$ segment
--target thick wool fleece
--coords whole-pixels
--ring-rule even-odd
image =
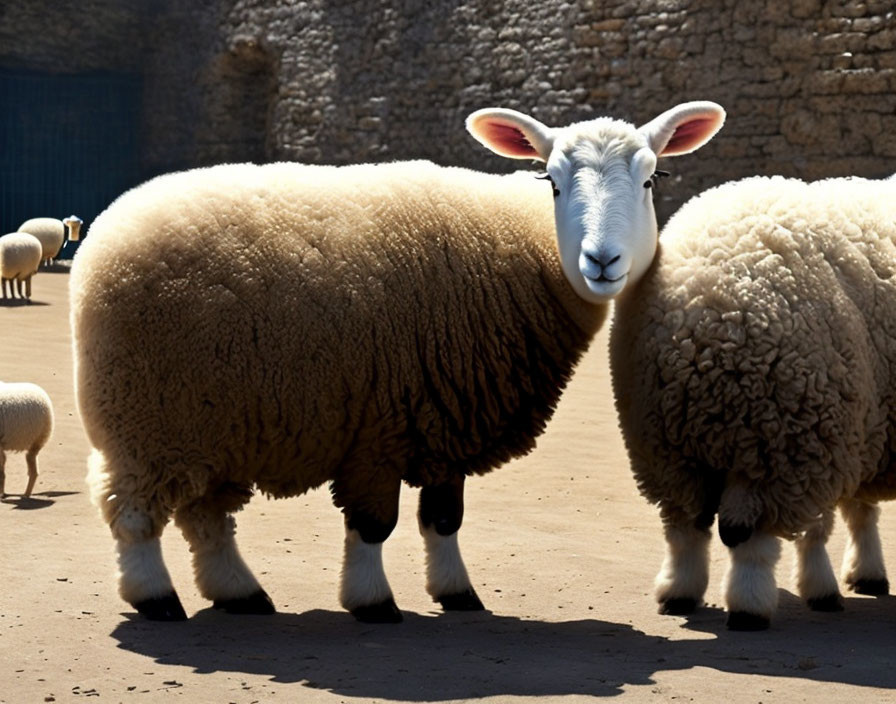
[[[611,362],[620,423],[640,490],[673,522],[711,520],[721,487],[725,486],[719,520],[762,527],[787,538],[807,528],[823,510],[857,491],[872,499],[896,496],[896,482],[889,470],[895,441],[896,379],[896,231],[892,205],[896,192],[893,182],[838,178],[810,184],[779,178],[754,178],[713,188],[688,202],[668,223],[660,239],[660,251],[650,272],[617,306],[611,338]]]
[[[94,497],[113,520],[112,495],[142,498],[163,514],[197,496],[253,485],[276,497],[294,495],[332,479],[336,504],[360,507],[372,515],[386,515],[401,478],[413,484],[439,484],[455,473],[483,473],[531,449],[552,413],[573,367],[607,312],[578,298],[563,276],[556,249],[550,188],[527,174],[497,176],[414,162],[346,167],[228,165],[160,177],[122,196],[97,218],[77,254],[70,279],[78,399],[88,438],[101,455],[93,470]]]
[[[34,218],[27,220],[19,226],[18,231],[32,234],[40,241],[42,248],[41,260],[45,260],[55,258],[61,249],[64,242],[65,226],[60,219],[42,217],[44,218]]]
[[[52,405],[49,397],[41,387],[30,383],[8,383],[0,382],[0,455],[5,451],[26,452],[37,452],[43,447],[51,435],[53,427],[53,418]]]
[[[0,275],[3,279],[12,280],[25,280],[29,278],[38,270],[41,260],[42,249],[39,241],[31,234],[17,232],[4,235],[0,238]]]

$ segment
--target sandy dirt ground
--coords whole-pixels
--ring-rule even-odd
[[[896,702],[896,597],[847,596],[843,614],[812,614],[794,594],[790,576],[793,548],[785,544],[779,569],[780,607],[769,632],[733,634],[725,629],[719,589],[728,558],[715,538],[708,605],[689,618],[657,615],[651,585],[664,550],[657,513],[636,492],[617,427],[609,384],[605,328],[581,364],[549,428],[532,454],[468,483],[466,516],[460,543],[473,581],[489,612],[441,614],[424,591],[423,550],[415,519],[416,490],[404,489],[400,522],[384,550],[387,573],[406,621],[399,625],[363,625],[339,608],[337,594],[343,538],[342,521],[324,488],[290,500],[270,501],[258,496],[238,518],[240,548],[280,611],[274,616],[232,616],[211,610],[193,586],[186,543],[171,524],[162,539],[166,560],[190,620],[176,624],[141,621],[117,595],[111,537],[88,499],[84,478],[88,447],[74,403],[68,322],[67,273],[42,272],[35,277],[33,305],[0,303],[0,379],[43,385],[55,402],[56,432],[40,456],[41,472],[33,499],[20,498],[26,482],[24,456],[11,453],[7,463],[7,497],[0,508],[0,702],[71,702],[91,697],[110,702],[469,702],[591,701],[606,698],[635,702]],[[896,509],[885,505],[882,526],[888,565],[896,567]],[[844,532],[839,524],[829,546],[836,565],[843,555]]]

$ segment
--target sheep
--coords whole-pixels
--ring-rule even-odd
[[[6,451],[25,452],[28,472],[28,482],[23,497],[30,497],[38,475],[37,456],[52,434],[53,426],[53,410],[49,395],[40,387],[31,383],[8,383],[0,382],[0,496],[5,497],[5,473]]]
[[[688,614],[700,603],[707,587],[709,530],[718,512],[720,537],[730,552],[731,564],[723,586],[728,613],[727,626],[734,630],[767,629],[776,606],[775,569],[781,537],[796,540],[796,590],[813,610],[841,610],[843,601],[824,546],[838,503],[851,535],[842,575],[849,587],[861,593],[887,593],[888,587],[877,531],[876,501],[896,497],[896,477],[891,462],[896,426],[896,380],[890,375],[896,361],[896,278],[896,226],[891,215],[892,182],[842,178],[807,183],[794,179],[757,177],[719,186],[691,199],[667,223],[660,239],[660,251],[648,275],[617,297],[610,342],[612,380],[620,424],[640,492],[660,509],[668,551],[655,584],[661,613]]]
[[[6,234],[0,238],[0,279],[2,283],[3,298],[7,299],[7,286],[9,291],[8,298],[14,298],[16,294],[30,303],[31,295],[31,278],[37,271],[40,265],[42,249],[39,240],[31,234],[17,232]]]
[[[525,173],[500,176],[418,162],[332,167],[285,163],[225,165],[162,176],[123,195],[95,220],[73,261],[70,283],[77,398],[91,446],[88,476],[92,494],[113,534],[118,554],[120,596],[150,620],[186,619],[160,551],[159,535],[172,514],[192,549],[195,581],[203,597],[230,613],[271,613],[274,605],[236,549],[232,515],[258,490],[272,497],[295,496],[329,481],[334,502],[344,513],[346,535],[339,601],[360,621],[396,622],[402,619],[383,569],[381,548],[396,524],[401,481],[420,488],[418,523],[427,551],[427,591],[446,611],[483,609],[457,548],[466,476],[488,471],[533,449],[572,370],[607,313],[607,302],[627,272],[644,268],[639,242],[655,238],[656,224],[649,188],[657,156],[691,152],[720,128],[723,112],[713,103],[687,103],[665,112],[641,128],[608,117],[555,130],[517,111],[495,108],[478,111],[468,118],[468,129],[482,144],[507,157],[546,161],[552,188]]]
[[[42,250],[41,262],[49,266],[58,254],[63,245],[65,237],[65,226],[62,220],[46,217],[28,219],[18,227],[18,232],[26,232],[33,235],[41,242]]]

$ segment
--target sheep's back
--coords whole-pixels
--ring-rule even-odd
[[[58,254],[64,242],[65,227],[62,221],[55,218],[41,217],[27,220],[19,226],[18,231],[32,234],[40,241],[42,248],[42,259],[53,258]]]
[[[76,257],[71,284],[79,401],[90,440],[99,450],[119,452],[129,435],[127,452],[142,464],[167,456],[194,463],[197,477],[226,470],[230,479],[256,481],[271,494],[292,494],[330,479],[334,468],[355,462],[404,461],[413,454],[411,424],[432,420],[428,441],[442,443],[437,452],[464,460],[463,432],[485,446],[489,428],[464,427],[481,375],[503,376],[502,383],[517,381],[513,370],[502,366],[508,348],[526,350],[527,340],[517,339],[521,309],[532,315],[531,327],[556,325],[557,311],[545,306],[544,283],[559,280],[549,192],[531,178],[505,178],[419,163],[352,167],[306,167],[293,164],[232,165],[161,177],[123,196],[94,222]],[[573,293],[560,287],[551,295],[568,302]],[[504,347],[490,354],[488,338],[497,338]],[[496,423],[508,422],[497,408]],[[433,395],[444,405],[434,409]]]
[[[896,358],[896,321],[889,312],[896,309],[896,234],[890,208],[892,184],[857,179],[838,179],[811,184],[779,178],[759,178],[724,185],[692,199],[668,223],[661,236],[659,256],[648,276],[618,307],[612,345],[614,382],[622,426],[640,487],[652,500],[680,507],[691,517],[699,515],[708,490],[707,473],[729,471],[753,480],[766,508],[764,519],[784,533],[799,531],[824,507],[830,506],[889,464],[894,386],[889,371]]]

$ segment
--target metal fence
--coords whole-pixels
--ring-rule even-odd
[[[108,74],[46,74],[0,71],[0,235],[15,231],[24,220],[34,217],[53,217],[61,220],[74,213],[84,221],[82,233],[89,228],[90,222],[117,196],[140,181],[138,136],[140,125],[141,80],[139,76]],[[59,257],[71,257],[78,243],[67,243]]]

